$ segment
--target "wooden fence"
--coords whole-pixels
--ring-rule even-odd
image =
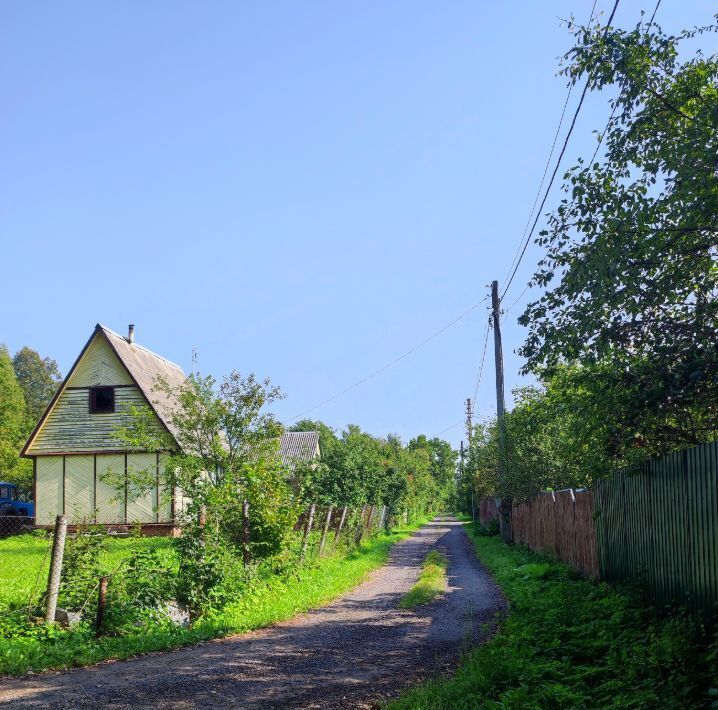
[[[703,445],[650,461],[634,473],[624,471],[595,484],[601,577],[608,581],[634,579],[644,584],[657,603],[662,606],[687,605],[712,616],[718,604],[718,443]]]
[[[493,521],[499,521],[499,498],[484,498],[480,500],[478,514],[478,519],[483,526],[486,526]]]
[[[536,496],[529,501],[513,506],[511,517],[514,542],[527,545],[533,550],[549,554],[579,570],[584,575],[593,579],[599,579],[599,570],[596,528],[594,517],[594,496],[592,491],[578,491],[567,490],[556,493],[543,493]]]
[[[593,579],[611,581],[637,581],[644,587],[659,606],[687,606],[712,618],[718,609],[718,442],[699,446],[650,461],[635,471],[620,471],[608,479],[596,482],[592,491],[541,493],[527,502],[515,505],[512,511],[512,527],[515,542],[552,555]],[[481,500],[479,517],[482,523],[499,516],[496,498]]]

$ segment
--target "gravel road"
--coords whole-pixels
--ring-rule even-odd
[[[122,662],[112,662],[86,668],[0,681],[0,704],[15,707],[70,708],[200,708],[217,706],[249,708],[371,708],[411,684],[451,667],[466,644],[481,642],[487,633],[485,624],[492,621],[505,604],[496,585],[477,560],[461,524],[448,518],[435,520],[409,538],[395,545],[388,563],[357,588],[331,604],[266,629],[170,652],[150,654]],[[415,583],[425,554],[436,547],[450,558],[448,593],[415,611],[397,609],[399,600]]]

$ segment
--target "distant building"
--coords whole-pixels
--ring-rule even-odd
[[[152,390],[159,376],[175,389],[187,379],[180,367],[134,342],[134,326],[130,326],[126,338],[98,324],[25,445],[21,455],[33,459],[33,491],[36,525],[51,525],[58,514],[65,514],[73,524],[82,521],[111,524],[134,523],[171,523],[187,502],[178,488],[166,495],[161,484],[165,453],[153,451],[124,450],[112,433],[129,418],[124,408],[128,403],[149,406],[156,418],[156,425],[176,440],[172,427],[170,405],[165,395]],[[280,437],[279,453],[283,463],[290,467],[320,458],[319,434],[315,432],[287,432]],[[143,471],[156,470],[156,484],[151,492],[137,500],[101,480],[108,471],[122,475],[132,470]]]
[[[106,523],[140,522],[145,523],[161,523],[173,520],[176,507],[184,504],[177,490],[166,496],[161,486],[163,453],[127,451],[112,435],[117,426],[128,419],[123,404],[148,405],[155,415],[157,425],[175,438],[170,418],[170,408],[165,395],[152,391],[157,377],[162,377],[172,388],[181,385],[186,378],[181,368],[134,342],[134,326],[129,327],[128,335],[124,337],[98,324],[24,447],[22,454],[33,459],[34,477],[33,492],[36,505],[36,524],[50,525],[58,514],[66,514],[73,523],[83,519]],[[136,501],[100,480],[105,472],[125,473],[130,469],[147,471],[153,468],[157,471],[157,484],[151,492]]]
[[[314,460],[319,459],[321,455],[318,432],[286,432],[280,438],[279,454],[281,459],[284,464],[291,467],[297,464]]]

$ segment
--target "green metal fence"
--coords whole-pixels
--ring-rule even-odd
[[[637,472],[621,471],[611,478],[595,483],[598,543],[601,578],[610,581],[635,579],[644,583],[658,604],[672,607],[685,605],[711,616],[718,610],[718,442],[692,448],[648,462]]]

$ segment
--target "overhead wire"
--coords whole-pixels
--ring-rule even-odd
[[[485,330],[483,347],[482,352],[480,365],[477,376],[475,385],[474,394],[472,400],[472,406],[475,406],[481,382],[483,373],[490,326],[490,320],[487,319]]]
[[[534,219],[530,230],[524,239],[518,260],[514,260],[515,263],[501,295],[501,300],[505,297],[515,277],[542,212],[544,206],[554,182],[578,118],[591,82],[591,77],[589,77],[584,86],[577,106],[552,173],[539,207]],[[615,0],[612,10],[607,22],[604,32],[605,37],[617,10],[620,0]]]
[[[367,382],[389,369],[411,355],[459,322],[478,308],[483,303],[488,300],[489,296],[487,295],[456,318],[410,349],[391,361],[349,386],[332,396],[292,417],[287,421],[293,421],[300,418],[313,411],[337,399]]]

